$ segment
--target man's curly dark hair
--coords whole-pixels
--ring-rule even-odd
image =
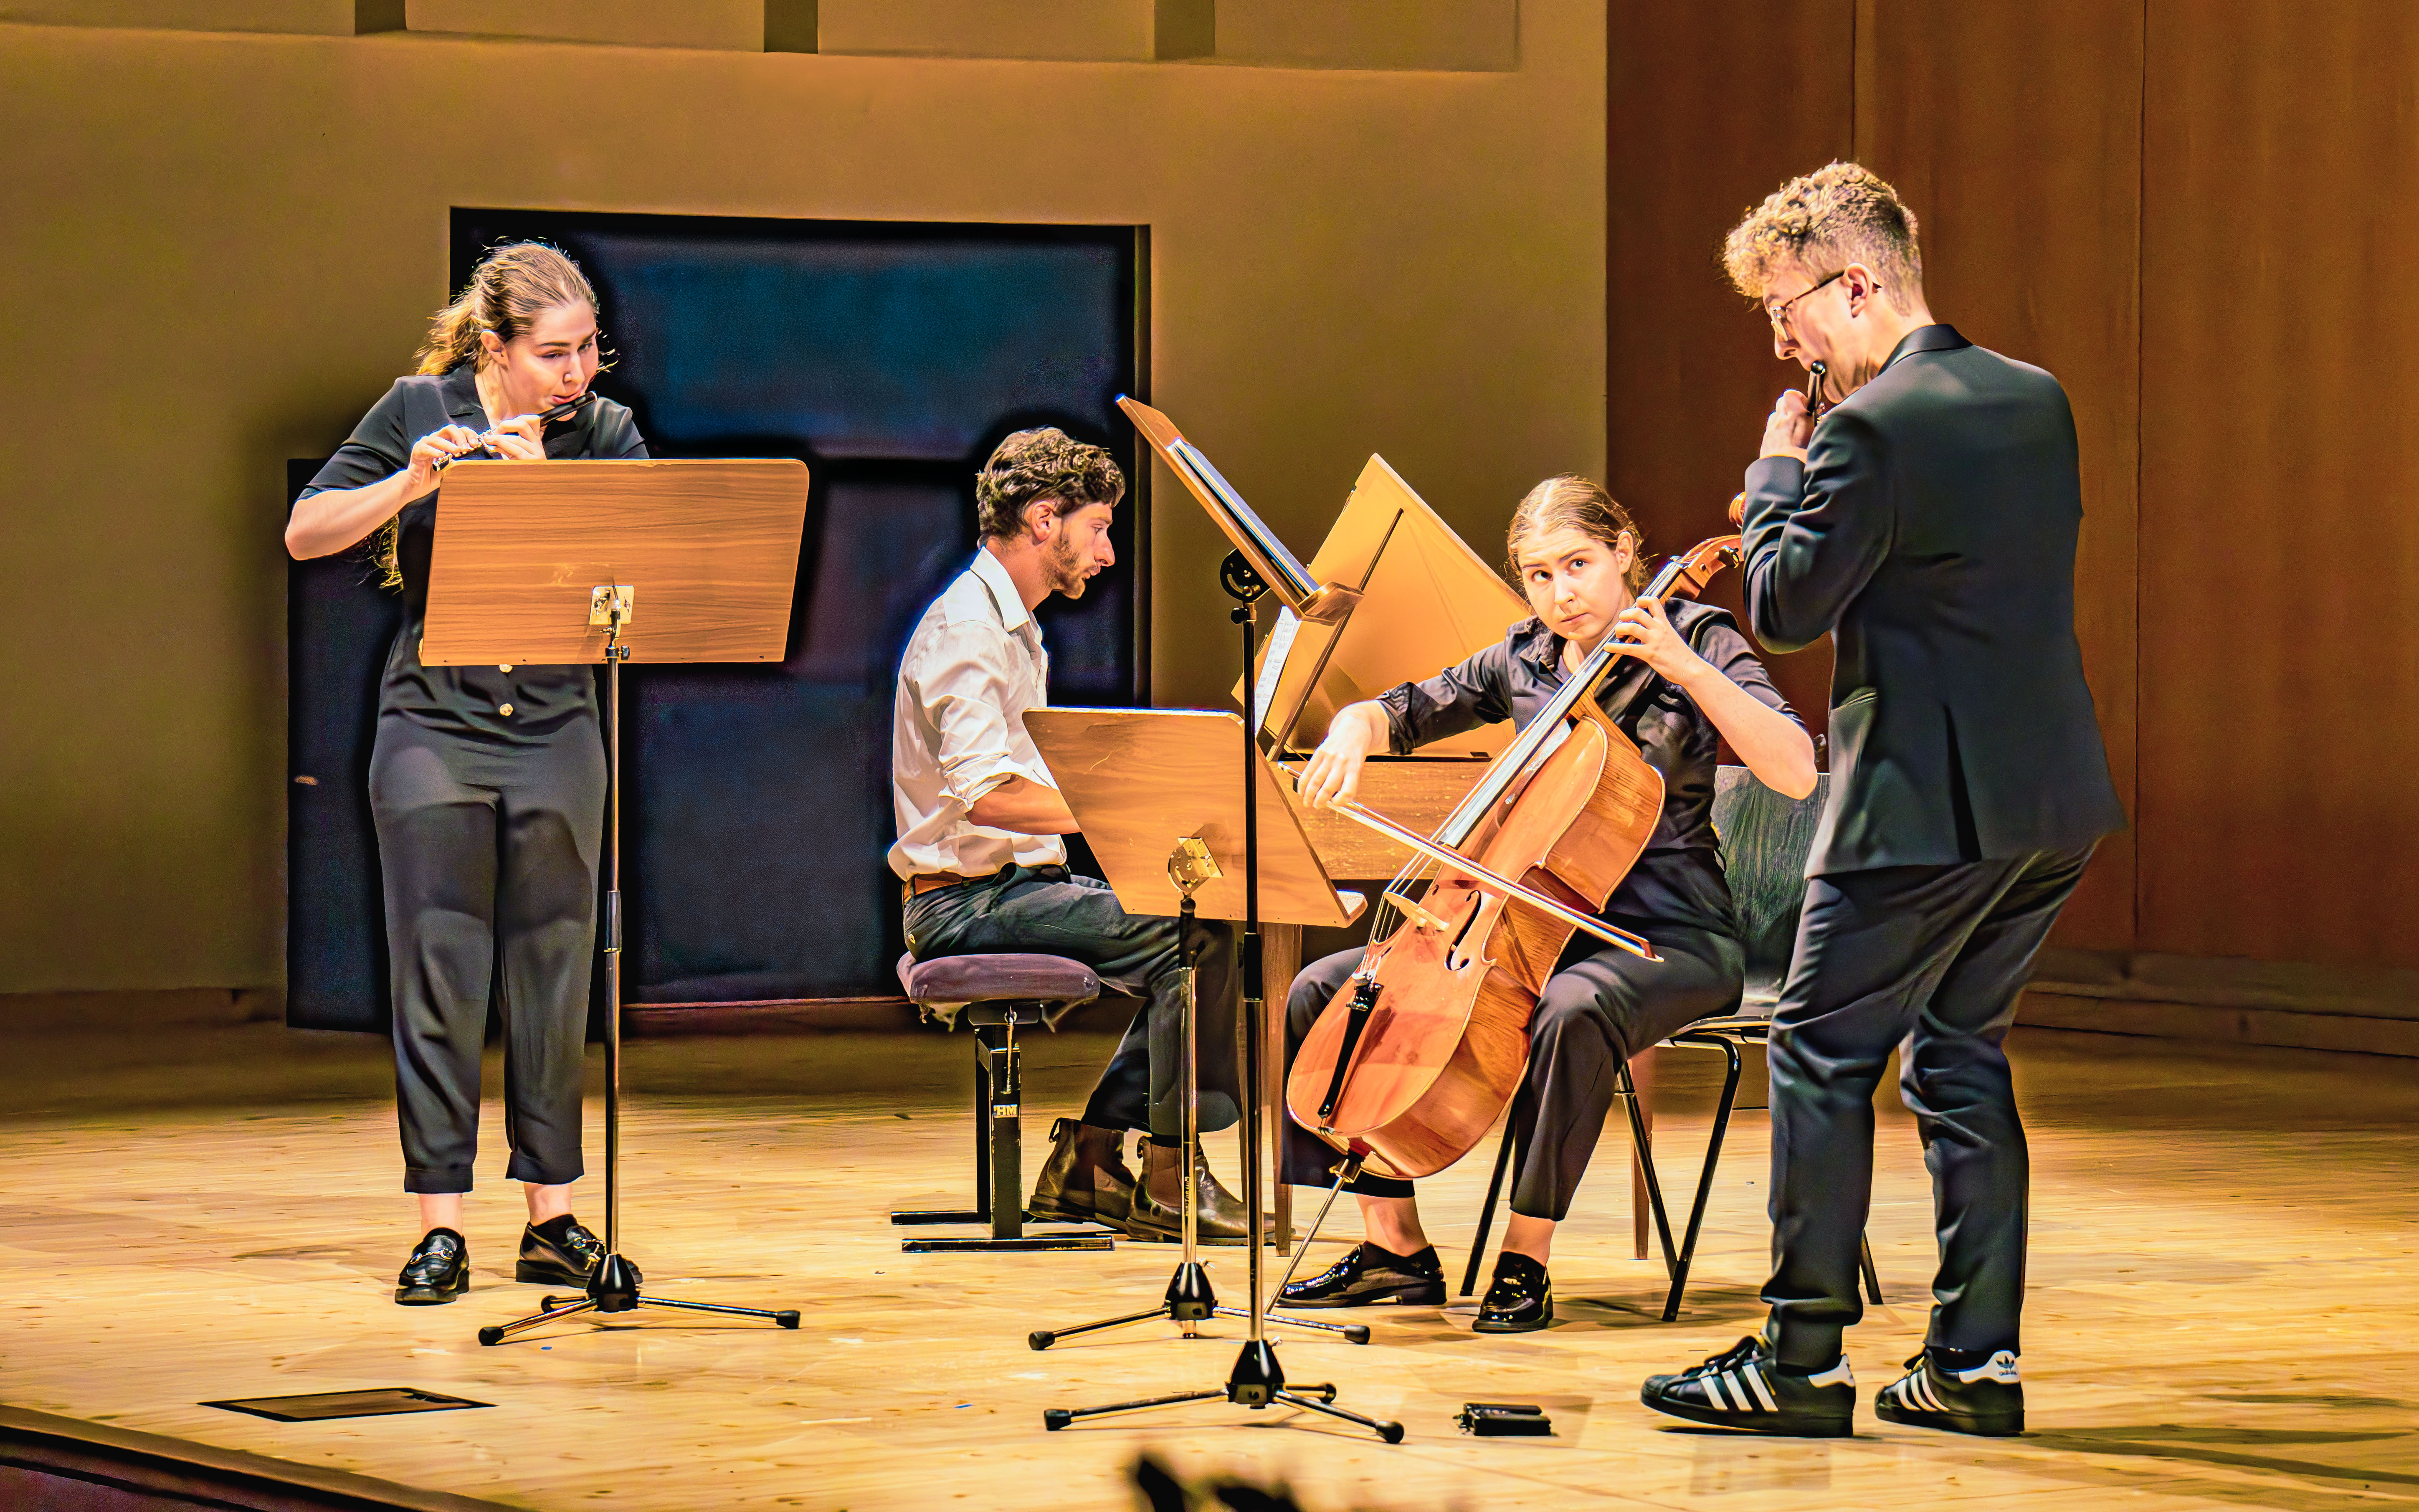
[[[1093,503],[1115,505],[1122,499],[1127,485],[1121,471],[1106,449],[1079,442],[1053,426],[1017,431],[1005,439],[979,471],[977,480],[979,533],[985,538],[1010,538],[1023,532],[1025,508],[1038,499],[1055,499],[1065,514]]]

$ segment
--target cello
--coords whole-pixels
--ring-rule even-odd
[[[1586,932],[1646,960],[1657,960],[1649,942],[1595,918],[1642,851],[1663,811],[1663,780],[1594,697],[1624,654],[1608,636],[1503,752],[1433,835],[1422,837],[1350,800],[1334,807],[1414,850],[1417,856],[1384,892],[1363,961],[1300,1044],[1286,1090],[1293,1119],[1374,1174],[1412,1180],[1445,1168],[1477,1145],[1510,1101],[1526,1071],[1529,1025],[1543,989],[1575,932]],[[1692,597],[1740,550],[1739,535],[1712,538],[1665,563],[1641,598]],[[1430,865],[1439,870],[1416,899],[1410,892]]]

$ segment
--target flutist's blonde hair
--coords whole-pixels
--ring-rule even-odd
[[[497,245],[485,255],[457,298],[432,316],[429,332],[417,356],[421,375],[443,375],[467,359],[484,367],[486,362],[481,334],[490,332],[508,344],[548,310],[582,302],[594,314],[598,301],[593,286],[576,263],[559,249],[536,241]]]
[[[1748,298],[1761,302],[1775,275],[1793,268],[1812,278],[1825,278],[1854,262],[1872,270],[1893,308],[1904,313],[1922,281],[1917,218],[1889,184],[1859,164],[1836,161],[1814,172],[1788,181],[1745,216],[1724,239],[1723,261],[1730,280]]]
[[[1619,550],[1626,538],[1632,556],[1624,578],[1633,596],[1650,581],[1644,555],[1642,532],[1624,507],[1601,486],[1579,475],[1560,475],[1537,484],[1518,504],[1507,530],[1507,565],[1516,585],[1524,582],[1519,559],[1523,540],[1570,528],[1599,541],[1610,550]]]
[[[598,302],[593,286],[570,256],[542,242],[521,242],[495,246],[484,256],[456,299],[432,315],[428,333],[416,356],[418,375],[444,375],[467,361],[483,369],[489,361],[481,335],[492,331],[501,342],[510,342],[549,309],[583,302],[594,313]],[[390,519],[372,535],[369,549],[384,588],[399,589],[404,585],[398,561],[399,517]],[[600,362],[599,372],[611,364]]]

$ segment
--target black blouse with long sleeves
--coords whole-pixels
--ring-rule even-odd
[[[1597,702],[1609,711],[1626,708],[1616,721],[1666,782],[1663,812],[1645,849],[1608,903],[1603,915],[1644,933],[1656,921],[1734,934],[1738,927],[1711,819],[1720,733],[1685,693],[1634,658],[1625,658],[1598,690]],[[1398,755],[1442,738],[1510,718],[1524,730],[1564,682],[1564,640],[1533,617],[1512,626],[1501,642],[1426,680],[1400,685],[1379,696],[1388,717],[1392,748]],[[1797,720],[1729,613],[1686,599],[1666,603],[1673,626],[1702,656],[1758,701]]]
[[[406,506],[398,517],[397,564],[403,579],[404,623],[390,651],[380,686],[380,715],[395,714],[433,728],[504,745],[541,742],[569,720],[595,708],[594,676],[589,667],[424,667],[418,656],[427,601],[429,569],[440,488]],[[491,425],[478,395],[473,365],[466,362],[443,375],[400,377],[295,501],[324,491],[351,489],[382,480],[404,469],[417,441],[450,424],[483,432]],[[543,447],[548,458],[644,458],[648,451],[626,408],[602,396],[567,420],[547,424]]]

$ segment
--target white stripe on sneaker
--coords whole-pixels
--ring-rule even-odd
[[[1933,1388],[1928,1377],[1928,1369],[1919,1367],[1909,1379],[1918,1404],[1926,1410],[1935,1412],[1945,1412],[1949,1411]]]
[[[1761,1370],[1750,1367],[1742,1372],[1748,1383],[1752,1389],[1762,1409],[1767,1411],[1778,1411],[1777,1402]]]
[[[1720,1374],[1713,1374],[1703,1378],[1708,1395],[1717,1408],[1725,1411],[1738,1410],[1727,1396]]]

